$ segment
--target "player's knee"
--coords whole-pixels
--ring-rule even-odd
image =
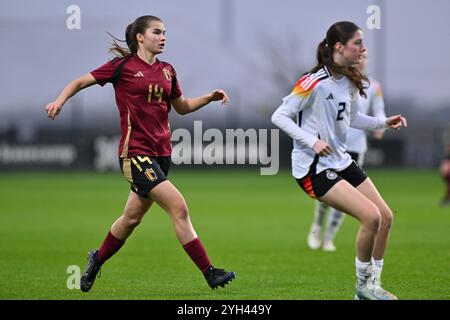
[[[375,205],[371,205],[366,208],[366,213],[365,215],[366,217],[363,222],[365,226],[377,234],[380,227],[382,219],[380,211]]]
[[[180,200],[173,204],[171,209],[171,213],[174,218],[178,220],[185,220],[188,218],[189,214],[188,208],[186,202],[185,203],[184,199],[180,199]]]
[[[388,229],[391,228],[393,221],[393,215],[392,211],[388,208],[386,208],[381,211],[381,219],[382,219],[381,223],[383,226],[383,227]]]
[[[141,217],[130,217],[124,216],[124,220],[123,218],[125,225],[129,228],[134,228],[139,225],[142,219]]]

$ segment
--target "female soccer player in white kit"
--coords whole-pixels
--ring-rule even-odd
[[[406,119],[399,115],[392,116],[386,119],[371,117],[358,112],[360,101],[357,97],[358,93],[365,97],[363,80],[368,81],[353,65],[359,63],[366,49],[363,43],[363,34],[360,28],[351,22],[339,22],[332,25],[327,32],[326,38],[319,44],[317,52],[318,65],[298,81],[291,94],[284,98],[281,105],[272,116],[272,122],[294,139],[294,147],[292,153],[292,173],[301,187],[308,195],[358,219],[361,224],[356,241],[356,273],[357,277],[355,299],[388,300],[396,300],[395,296],[381,287],[381,268],[371,262],[372,258],[376,260],[382,260],[386,248],[389,230],[392,222],[392,213],[372,182],[354,162],[346,151],[346,135],[349,127],[374,130],[388,127],[396,129],[406,125]],[[297,118],[297,123],[292,119]]]
[[[316,201],[314,212],[313,221],[307,239],[308,247],[313,250],[318,250],[321,246],[324,251],[331,252],[335,251],[334,239],[342,223],[345,216],[342,212],[333,208],[329,214],[326,230],[324,230],[325,222],[325,217],[330,208],[326,203]],[[385,112],[385,108],[380,84],[374,78],[369,78],[369,83],[365,85],[366,98],[359,96],[358,99],[361,99],[360,112],[364,114],[372,114],[376,117],[382,119],[386,118]],[[367,150],[367,142],[366,131],[353,128],[349,128],[347,132],[347,151],[355,162],[362,168]],[[356,67],[364,75],[367,63],[367,50],[363,55],[363,57],[360,62]],[[375,131],[375,138],[381,139],[385,131],[380,129]],[[382,264],[382,261],[377,261],[374,263]],[[322,233],[323,235],[323,243],[322,240]]]

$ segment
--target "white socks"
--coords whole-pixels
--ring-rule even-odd
[[[334,239],[344,219],[345,215],[345,214],[333,208],[329,216],[327,230],[324,236],[324,241],[334,241]]]
[[[379,260],[375,260],[372,256],[372,263],[374,266],[374,285],[379,286],[381,286],[381,274],[383,266],[384,261],[383,259]]]
[[[381,269],[383,268],[384,260],[385,259],[377,260],[376,260],[372,257],[371,261],[376,267]]]
[[[368,278],[372,275],[372,270],[368,270],[371,265],[371,261],[365,262],[361,262],[356,256],[355,261],[356,270],[357,284],[359,286],[364,286],[367,282]]]
[[[357,281],[358,286],[362,286],[366,284],[370,276],[374,276],[374,285],[380,285],[381,272],[383,267],[384,259],[378,260],[374,260],[372,256],[371,261],[365,262],[361,262],[356,256],[355,261]]]
[[[322,202],[318,201],[316,201],[316,204],[314,212],[313,223],[321,227],[325,226],[324,225],[324,219],[326,214],[329,207],[328,205]]]

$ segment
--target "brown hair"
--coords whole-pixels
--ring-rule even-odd
[[[108,53],[112,53],[120,57],[124,57],[133,54],[137,53],[138,47],[138,43],[136,37],[138,33],[144,34],[146,30],[152,21],[158,21],[162,22],[162,19],[155,16],[146,15],[137,18],[134,22],[128,25],[125,32],[125,40],[121,40],[108,33],[113,39],[112,47],[110,47]],[[127,48],[120,46],[117,41],[122,42],[126,42]]]
[[[349,78],[350,81],[356,86],[359,91],[360,95],[366,97],[366,93],[364,91],[365,87],[362,80],[369,82],[368,78],[353,66],[341,66],[336,64],[333,60],[333,52],[335,44],[339,42],[345,45],[354,35],[354,33],[360,29],[357,25],[351,22],[344,21],[335,23],[328,29],[325,39],[318,45],[317,52],[317,58],[318,64],[310,71],[313,73],[325,66],[333,73],[341,74]]]

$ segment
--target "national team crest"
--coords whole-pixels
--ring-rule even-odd
[[[158,177],[157,176],[153,169],[149,168],[147,168],[145,172],[145,176],[152,182],[156,180],[157,180]]]
[[[172,78],[171,77],[170,71],[165,68],[163,68],[162,71],[164,75],[168,81],[171,81]]]
[[[351,101],[355,101],[356,97],[356,93],[354,89],[355,88],[348,88],[348,91]]]
[[[329,180],[335,180],[337,177],[337,173],[331,170],[326,170],[326,175]]]

